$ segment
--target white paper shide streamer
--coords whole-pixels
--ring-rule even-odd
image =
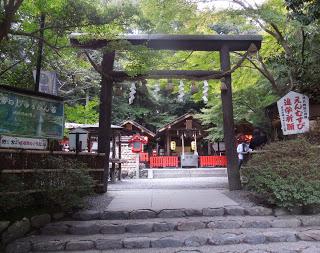
[[[179,91],[178,100],[179,102],[183,102],[184,94],[185,96],[184,89],[184,84],[182,80],[180,80],[179,87]]]
[[[160,85],[161,84],[157,82],[155,85],[155,87],[153,93],[154,96],[157,101],[159,98]]]
[[[136,92],[136,87],[134,81],[131,85],[130,89],[129,98],[129,104],[132,104],[134,100]]]
[[[204,103],[207,103],[208,101],[208,97],[207,99],[208,95],[209,85],[207,81],[205,80],[203,83],[203,96],[202,98]]]

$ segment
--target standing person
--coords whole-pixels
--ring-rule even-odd
[[[253,150],[249,148],[249,144],[247,140],[246,139],[242,137],[240,142],[237,147],[237,151],[239,160],[239,170],[241,169],[241,165],[242,165],[244,161],[245,155],[252,151]]]

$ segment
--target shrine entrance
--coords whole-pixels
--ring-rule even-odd
[[[114,71],[113,68],[115,56],[115,51],[109,52],[105,52],[102,60],[100,73],[102,76],[100,98],[99,132],[98,136],[99,140],[105,140],[98,143],[98,153],[105,153],[104,178],[104,191],[107,191],[107,181],[109,173],[109,158],[110,148],[111,126],[112,99],[113,85],[117,82],[128,80],[155,79],[172,79],[205,80],[216,79],[221,80],[221,93],[223,116],[223,122],[224,138],[227,160],[227,167],[229,190],[237,190],[241,189],[240,175],[238,168],[238,161],[236,149],[236,143],[234,131],[234,125],[232,95],[231,74],[239,67],[249,54],[256,53],[261,47],[262,36],[256,35],[152,35],[127,35],[118,40],[128,41],[131,45],[142,45],[148,48],[155,50],[196,51],[218,51],[220,54],[220,70],[204,71],[198,70],[194,71],[184,70],[161,70],[151,71],[143,75],[139,75],[132,77],[121,71]],[[72,45],[79,48],[92,49],[106,48],[111,44],[112,40],[82,40],[78,36],[71,36],[71,41]],[[232,67],[230,63],[230,52],[234,51],[245,51],[241,59]]]

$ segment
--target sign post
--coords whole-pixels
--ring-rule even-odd
[[[39,138],[62,139],[64,132],[64,107],[62,99],[57,97],[48,95],[42,96],[32,94],[30,95],[21,91],[14,91],[0,87],[0,135]]]
[[[309,120],[309,98],[302,94],[295,92],[291,91],[279,100],[277,102],[278,109],[281,122],[281,126],[283,134],[286,135],[298,134],[308,132],[310,127]]]

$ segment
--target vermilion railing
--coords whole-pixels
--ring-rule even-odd
[[[140,162],[148,162],[149,160],[149,154],[147,153],[142,152],[138,155],[140,155]]]
[[[226,167],[227,165],[227,160],[226,156],[200,156],[200,167],[209,167],[207,166],[218,167],[216,166]]]
[[[176,156],[154,156],[150,157],[150,167],[153,168],[173,167],[178,167],[178,157]]]

